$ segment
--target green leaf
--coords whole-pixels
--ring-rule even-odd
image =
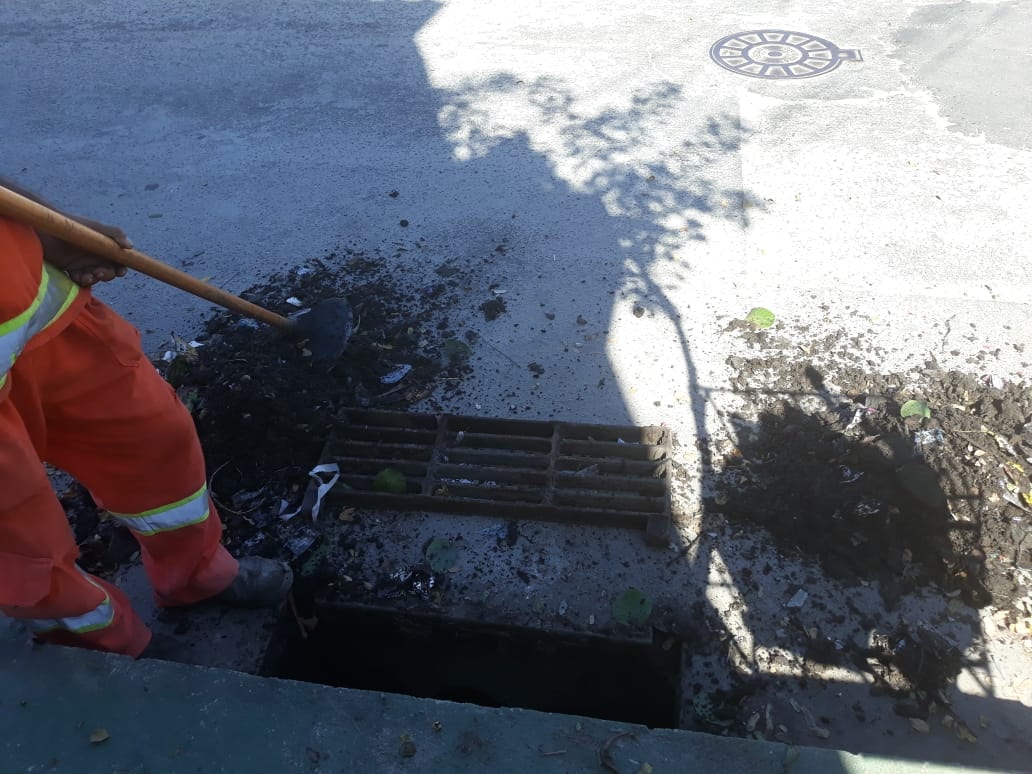
[[[470,347],[465,343],[460,340],[452,338],[443,342],[441,348],[442,358],[442,362],[445,367],[463,365],[469,360],[472,353]]]
[[[906,418],[912,416],[919,416],[927,418],[931,417],[931,412],[930,408],[926,402],[917,400],[908,400],[902,406],[900,412],[901,417]]]
[[[615,599],[612,605],[612,614],[615,620],[622,624],[632,626],[639,626],[647,623],[652,611],[652,602],[640,591],[634,588],[630,588]]]
[[[181,388],[176,392],[181,401],[191,414],[196,411],[200,404],[200,396],[199,391],[195,388]]]
[[[748,314],[746,320],[757,328],[764,329],[771,327],[775,321],[775,316],[770,310],[760,307],[752,309]]]
[[[426,547],[425,556],[432,569],[435,573],[443,573],[455,567],[459,554],[459,549],[453,542],[440,538],[434,538]]]
[[[305,576],[311,576],[317,571],[319,566],[329,555],[333,547],[333,543],[326,541],[322,541],[311,553],[301,567],[301,574]]]
[[[404,474],[392,468],[385,468],[378,473],[373,482],[373,490],[380,492],[402,494],[407,491],[407,486]]]

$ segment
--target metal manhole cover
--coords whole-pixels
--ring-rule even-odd
[[[755,30],[731,34],[714,43],[710,51],[711,58],[718,64],[731,71],[752,77],[772,79],[788,79],[813,77],[835,70],[842,61],[863,61],[858,49],[840,49],[832,42],[810,34],[783,30]]]

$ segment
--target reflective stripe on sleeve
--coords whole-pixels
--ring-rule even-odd
[[[151,535],[201,523],[209,517],[209,500],[206,486],[202,486],[197,492],[177,502],[141,513],[133,514],[112,513],[112,517],[137,534]]]
[[[47,277],[47,291],[38,316],[42,322],[42,327],[38,330],[44,330],[61,318],[77,297],[81,288],[64,272],[45,262],[44,267],[44,273]]]
[[[7,375],[17,358],[34,336],[45,329],[59,318],[68,308],[78,295],[78,286],[62,272],[44,262],[38,293],[29,308],[10,320],[0,323],[0,388],[6,381]]]
[[[49,276],[45,270],[41,276],[40,286],[36,297],[28,309],[10,320],[0,323],[0,374],[5,376],[13,365],[16,359],[28,342],[32,334],[30,325],[41,309],[49,287]]]

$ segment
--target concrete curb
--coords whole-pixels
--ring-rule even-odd
[[[256,677],[244,673],[156,661],[134,661],[119,656],[53,647],[31,647],[8,640],[0,642],[0,679],[5,687],[0,709],[3,767],[11,772],[54,768],[79,772],[144,771],[306,771],[561,772],[601,770],[600,753],[608,745],[612,765],[620,772],[745,771],[778,774],[944,771],[960,769],[676,730],[650,730],[645,727],[516,709],[497,709]],[[100,728],[109,736],[100,743],[89,741]]]

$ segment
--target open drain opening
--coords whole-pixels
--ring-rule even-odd
[[[664,650],[657,644],[584,635],[557,634],[534,629],[451,620],[430,616],[351,606],[319,609],[319,626],[303,640],[292,617],[283,624],[265,659],[264,675],[342,687],[477,704],[490,707],[514,707],[594,717],[674,729],[679,723],[680,648]]]

